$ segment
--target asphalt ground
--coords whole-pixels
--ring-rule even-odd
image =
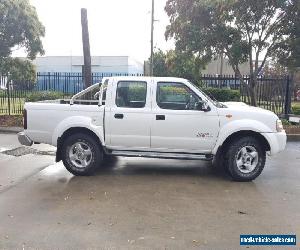
[[[239,245],[239,234],[293,234],[300,235],[300,142],[289,142],[285,151],[273,157],[268,157],[266,166],[262,174],[254,181],[247,183],[232,182],[224,173],[215,172],[210,163],[198,161],[169,160],[130,158],[119,158],[107,168],[90,177],[75,177],[67,171],[61,163],[55,163],[53,154],[55,148],[44,145],[34,145],[34,151],[22,151],[21,156],[7,155],[6,152],[20,147],[14,134],[0,134],[0,187],[0,249],[246,249]],[[269,247],[248,247],[252,249],[297,249],[300,245],[298,240],[297,247]]]

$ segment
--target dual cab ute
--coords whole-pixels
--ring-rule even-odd
[[[143,77],[113,77],[104,79],[101,84],[96,84],[77,94],[70,100],[61,100],[32,103],[26,103],[24,113],[24,132],[18,133],[19,141],[26,146],[35,143],[44,143],[53,145],[57,147],[56,161],[62,160],[67,170],[76,175],[89,175],[102,166],[109,157],[113,156],[167,158],[193,160],[210,160],[214,158],[230,175],[235,181],[250,181],[259,176],[265,166],[266,152],[273,155],[283,150],[286,144],[286,134],[278,117],[272,112],[259,108],[252,107],[242,103],[220,103],[211,99],[188,80],[177,78]]]

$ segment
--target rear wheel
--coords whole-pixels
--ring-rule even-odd
[[[103,161],[103,152],[101,147],[97,141],[91,136],[87,134],[80,133],[74,134],[68,137],[64,142],[62,148],[62,159],[65,166],[68,171],[75,175],[81,175],[79,176],[89,175],[93,174],[100,166]]]
[[[245,137],[236,140],[229,146],[225,157],[226,161],[226,166],[231,177],[236,181],[249,181],[253,180],[260,175],[265,165],[266,157],[266,151],[254,137]]]

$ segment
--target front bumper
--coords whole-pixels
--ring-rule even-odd
[[[262,133],[262,134],[268,141],[271,149],[270,151],[270,155],[274,155],[284,150],[286,146],[287,139],[286,132],[284,131],[280,132],[274,133]]]
[[[33,142],[27,135],[26,136],[24,132],[20,132],[19,134],[18,132],[18,141],[23,145],[27,146],[31,146],[33,143]]]

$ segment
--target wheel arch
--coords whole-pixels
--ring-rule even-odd
[[[227,146],[235,140],[240,137],[244,137],[248,136],[256,138],[263,146],[266,151],[270,151],[271,148],[269,143],[268,141],[261,133],[249,130],[245,130],[243,131],[239,131],[232,134],[226,138],[222,145],[222,146],[226,147]]]
[[[217,150],[216,154],[219,154],[228,148],[228,147],[232,142],[238,138],[250,136],[255,138],[259,141],[261,145],[263,145],[265,151],[270,151],[271,149],[271,147],[267,139],[260,133],[255,131],[249,130],[241,130],[243,131],[238,131],[231,134],[225,139],[221,145],[219,145]]]
[[[91,130],[85,127],[72,127],[64,131],[64,132],[59,138],[58,136],[57,142],[56,161],[57,162],[63,159],[61,154],[62,150],[62,146],[64,142],[69,136],[80,133],[89,135],[96,139],[96,140],[102,148],[102,146],[103,146],[97,134]]]

